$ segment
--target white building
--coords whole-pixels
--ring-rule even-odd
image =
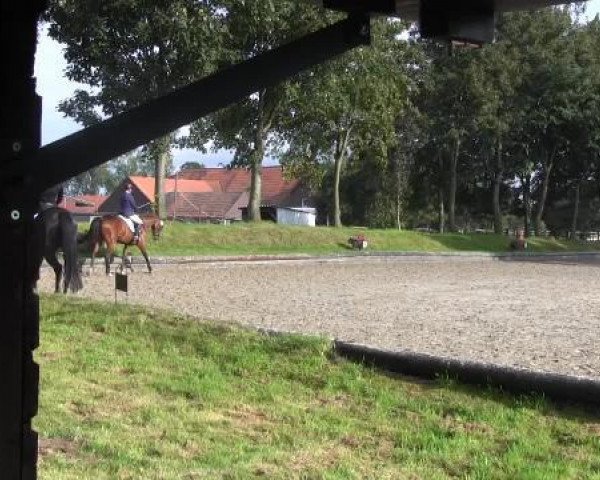
[[[297,225],[310,226],[314,227],[316,223],[316,208],[298,207],[278,207],[276,212],[277,218],[276,220],[278,224],[289,225]]]

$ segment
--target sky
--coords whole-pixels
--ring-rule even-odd
[[[70,119],[63,116],[57,109],[59,102],[71,96],[76,89],[83,87],[65,78],[64,73],[67,64],[64,59],[62,46],[48,37],[44,28],[40,35],[35,66],[38,94],[42,96],[43,105],[42,124],[42,144],[48,144],[82,128],[79,124]],[[175,166],[179,166],[183,163],[189,161],[198,161],[209,167],[227,165],[232,159],[232,152],[222,150],[216,153],[202,154],[194,150],[186,149],[173,149]],[[600,14],[600,0],[589,0],[587,8],[587,16],[592,19],[596,14]],[[267,160],[266,164],[273,164],[274,160]]]

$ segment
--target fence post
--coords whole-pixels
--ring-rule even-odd
[[[33,215],[40,195],[32,189],[27,173],[0,184],[0,301],[2,305],[2,317],[0,321],[0,459],[0,475],[3,480],[28,480],[37,478],[37,435],[31,429],[31,418],[37,414],[38,389],[38,367],[33,361],[32,351],[38,346],[39,306],[35,285],[37,279],[41,249],[40,236],[35,234]],[[35,93],[35,81],[33,77],[38,17],[46,6],[43,0],[29,0],[25,2],[2,2],[0,9],[0,42],[3,46],[2,71],[0,78],[0,172],[19,162],[23,162],[35,156],[40,146],[41,100]]]

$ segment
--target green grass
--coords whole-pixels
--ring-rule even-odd
[[[182,256],[205,255],[293,254],[307,254],[320,255],[346,253],[351,252],[347,240],[351,235],[365,234],[369,242],[369,251],[382,252],[447,252],[458,251],[503,252],[508,251],[510,239],[504,236],[480,234],[428,234],[410,231],[384,230],[357,228],[298,227],[277,225],[265,222],[258,224],[236,224],[228,226],[200,224],[186,224],[169,222],[165,227],[163,239],[158,242],[151,242],[150,255]],[[598,249],[594,244],[559,240],[551,238],[531,238],[529,251],[538,252],[582,251]]]
[[[267,336],[239,328],[219,326],[140,308],[117,307],[57,296],[42,298],[42,342],[37,354],[42,369],[40,412],[35,422],[44,446],[40,464],[40,479],[56,480],[73,479],[426,479],[451,478],[494,479],[600,479],[600,413],[571,407],[557,407],[539,398],[512,397],[490,389],[464,388],[449,381],[417,382],[386,375],[332,356],[328,342],[322,339],[293,336]]]

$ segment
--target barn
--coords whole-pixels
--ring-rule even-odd
[[[165,180],[165,196],[166,218],[190,222],[207,222],[224,223],[244,220],[248,203],[251,177],[250,171],[245,168],[201,168],[183,170]],[[281,166],[263,167],[262,179],[263,219],[279,222],[279,218],[291,221],[291,209],[306,209],[311,203],[309,192],[298,179],[286,179]],[[154,177],[132,176],[125,178],[121,183],[99,208],[100,214],[116,214],[119,210],[120,199],[128,183],[132,184],[134,197],[142,213],[151,213],[155,192]],[[288,215],[277,213],[277,209],[288,209]],[[297,211],[294,216],[310,215],[309,213]],[[310,220],[303,220],[304,224],[310,224]]]
[[[104,195],[80,195],[78,196],[65,196],[63,201],[59,206],[69,211],[76,222],[89,222],[95,216],[99,215],[99,209],[104,202],[109,198]]]

